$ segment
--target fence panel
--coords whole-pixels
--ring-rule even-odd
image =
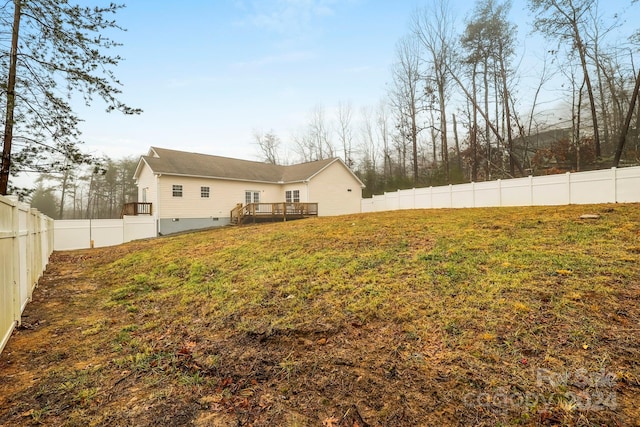
[[[54,245],[55,250],[71,250],[103,247],[121,244],[133,240],[153,237],[157,236],[156,221],[152,216],[124,216],[123,219],[72,220],[58,220],[54,221],[55,240]]]
[[[398,203],[399,209],[415,209],[415,189],[410,189],[406,190],[398,190]]]
[[[390,193],[385,193],[384,196],[386,200],[386,210],[398,210],[400,209],[399,202],[399,197],[398,192],[394,192]]]
[[[633,203],[640,202],[640,167],[628,167],[603,170],[521,178],[476,183],[420,188],[376,195],[369,199],[362,199],[362,212],[373,212],[385,210],[408,209],[412,206],[416,209],[509,206],[584,204],[611,203]]]
[[[157,236],[157,227],[155,218],[150,216],[146,216],[124,216],[123,221],[124,229],[123,238],[124,242]]]
[[[431,186],[426,188],[419,188],[415,189],[415,203],[414,205],[416,209],[423,209],[432,208],[433,206],[431,197],[432,193],[431,190]]]
[[[15,326],[16,316],[16,312],[17,290],[15,285],[16,279],[16,251],[15,244],[17,231],[14,218],[16,214],[17,204],[10,200],[0,196],[0,304],[0,352],[4,347]]]
[[[570,174],[557,174],[559,175],[538,176],[533,178],[531,190],[532,192],[532,205],[561,205],[570,204],[569,180]]]
[[[53,248],[53,243],[50,233],[53,224],[51,220],[26,204],[17,202],[14,198],[0,196],[0,353],[4,348],[16,325],[20,323],[22,312],[31,298],[34,287],[46,267]]]
[[[474,207],[483,207],[500,206],[502,205],[501,198],[501,179],[496,181],[491,181],[475,183],[474,189],[475,193],[474,202]]]
[[[450,186],[442,186],[440,187],[431,187],[431,208],[451,208],[451,191]]]
[[[123,220],[119,219],[103,219],[99,220],[91,220],[91,239],[94,243],[94,247],[112,246],[122,244],[124,241],[124,229]]]
[[[454,185],[450,187],[451,195],[451,207],[456,208],[475,207],[475,200],[474,183],[466,184]]]
[[[616,178],[616,202],[625,203],[631,203],[640,201],[640,167],[636,167],[634,168],[623,168],[614,170]]]
[[[374,212],[374,203],[372,198],[368,198],[370,199],[362,199],[361,204],[361,212],[364,213],[369,213]]]
[[[54,250],[69,250],[86,248],[90,248],[92,239],[91,232],[91,220],[55,220],[54,225]]]
[[[599,170],[580,173],[575,173],[570,175],[570,195],[572,204],[605,203],[612,203],[616,201],[615,186],[615,179],[616,169],[608,169],[606,170]]]
[[[501,204],[497,206],[528,206],[532,204],[532,194],[531,189],[532,181],[532,177],[522,177],[524,178],[519,178],[500,181]]]
[[[32,270],[30,236],[31,231],[29,227],[31,211],[29,205],[23,204],[17,205],[18,221],[18,249],[19,275],[18,279],[19,287],[19,291],[20,311],[22,312],[31,297],[32,287],[29,283],[33,283],[35,274]]]

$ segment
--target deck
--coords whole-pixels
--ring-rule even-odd
[[[140,215],[152,215],[152,203],[142,202],[133,202],[129,203],[125,203],[121,212],[121,219],[125,215],[135,216]]]
[[[274,222],[301,219],[318,215],[318,203],[307,203],[293,202],[294,203],[283,202],[279,203],[252,203],[244,205],[239,204],[230,212],[230,220],[231,224],[239,225],[248,223],[267,222]]]

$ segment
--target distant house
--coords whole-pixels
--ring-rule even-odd
[[[141,157],[134,175],[138,186],[138,201],[135,205],[135,214],[148,213],[157,218],[158,234],[168,234],[186,230],[228,225],[232,220],[232,212],[241,205],[253,209],[244,213],[270,213],[274,216],[281,215],[283,219],[296,213],[307,213],[310,205],[312,215],[331,216],[360,212],[363,183],[358,178],[339,158],[334,158],[286,166],[152,147],[148,154]]]

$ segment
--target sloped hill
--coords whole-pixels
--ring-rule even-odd
[[[50,425],[351,426],[499,425],[640,425],[640,328],[640,205],[600,205],[588,206],[412,211],[380,213],[221,229],[137,242],[113,248],[55,253],[19,328],[0,358],[0,425]],[[599,214],[599,219],[579,219],[585,213]]]

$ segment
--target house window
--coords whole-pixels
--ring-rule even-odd
[[[181,185],[172,185],[172,193],[173,197],[182,197],[183,195],[183,186]]]
[[[245,191],[245,204],[256,203],[260,203],[260,192],[258,191]]]
[[[210,187],[206,186],[202,186],[201,189],[201,198],[209,198],[210,196]]]
[[[300,194],[299,190],[287,190],[285,193],[285,199],[287,203],[291,203],[293,202],[295,203],[300,202]]]

